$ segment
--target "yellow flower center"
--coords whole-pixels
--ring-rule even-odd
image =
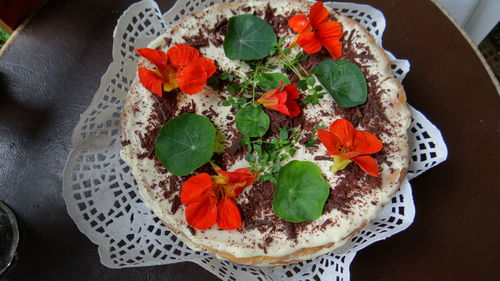
[[[350,159],[335,155],[333,157],[334,165],[331,166],[331,170],[334,174],[335,173],[338,171],[342,170],[347,167],[347,165],[351,163],[352,162]]]

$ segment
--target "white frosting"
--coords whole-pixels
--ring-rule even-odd
[[[164,174],[158,173],[153,160],[147,158],[139,159],[137,155],[144,152],[138,135],[145,135],[155,102],[150,93],[134,80],[127,100],[126,117],[123,121],[124,131],[124,138],[131,142],[121,150],[121,158],[132,168],[132,172],[138,182],[140,194],[146,205],[154,211],[156,215],[187,238],[186,242],[192,248],[203,251],[209,249],[229,253],[238,258],[261,256],[283,257],[303,248],[323,246],[331,242],[335,245],[309,255],[304,255],[290,259],[305,259],[324,253],[345,243],[353,232],[368,221],[373,220],[382,208],[399,188],[399,173],[391,176],[389,167],[385,164],[381,164],[382,187],[373,192],[360,196],[350,206],[350,212],[347,214],[334,209],[307,226],[305,230],[298,233],[296,241],[289,239],[284,232],[275,232],[265,252],[256,245],[262,242],[266,234],[254,229],[242,232],[236,230],[230,231],[221,231],[215,226],[203,231],[197,230],[194,236],[190,233],[184,214],[185,206],[181,206],[175,214],[170,213],[171,201],[164,199],[161,188],[150,188],[168,177]],[[207,87],[203,92],[195,95],[180,94],[178,98],[178,109],[194,101],[198,115],[210,107],[216,108],[217,116],[211,119],[219,132],[224,132],[226,140],[231,138],[231,132],[227,130],[228,122],[226,117],[232,114],[229,107],[217,106],[217,102],[224,99],[227,93],[218,93]],[[384,145],[392,147],[387,157],[392,163],[391,168],[399,171],[407,167],[407,140],[405,131],[409,123],[409,118],[399,111],[392,111],[390,106],[385,114],[391,122],[402,124],[389,129],[400,138],[390,138],[385,135],[380,136]],[[184,43],[183,36],[195,35],[198,31],[197,26],[204,25],[210,28],[215,25],[218,16],[230,17],[234,15],[229,10],[212,7],[206,11],[212,16],[197,19],[190,17],[185,18],[177,29],[166,35],[173,40],[171,44]],[[370,75],[378,75],[385,91],[382,97],[382,104],[395,103],[401,86],[392,79],[387,80],[386,61],[377,59],[366,65]],[[322,144],[312,152],[305,147],[298,144],[296,153],[291,160],[311,161],[318,165],[333,189],[339,179],[337,175],[331,173],[330,168],[332,161],[317,161],[313,158],[318,155],[326,155],[326,149]],[[225,70],[244,71],[248,69],[245,63],[228,59],[224,54],[223,48],[210,45],[199,50],[201,54],[215,61],[220,69]],[[303,110],[307,119],[314,123],[327,126],[337,119],[336,115],[322,116],[319,111],[332,111],[332,98],[326,94],[319,105],[307,105]],[[353,39],[369,46],[371,53],[376,54],[381,51],[368,44],[372,39],[364,36],[359,27],[341,17],[340,21],[348,35],[351,29],[356,29],[359,36]],[[307,9],[294,2],[280,1],[273,1],[271,5],[278,8],[279,13],[284,13],[298,9],[307,14]],[[248,167],[248,163],[243,159],[236,162],[228,171],[243,167]],[[162,37],[150,43],[150,47],[164,46]],[[268,3],[252,2],[251,7],[262,9]],[[334,224],[328,224],[322,231],[319,227],[329,218]],[[143,65],[154,67],[146,61],[141,60]],[[244,192],[252,192],[251,185]],[[240,196],[239,203],[244,200],[245,196]],[[288,36],[287,43],[294,37]]]

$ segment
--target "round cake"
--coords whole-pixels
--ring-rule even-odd
[[[390,62],[384,51],[362,25],[317,3],[281,0],[222,3],[186,16],[144,49],[139,49],[138,76],[131,85],[124,107],[122,118],[122,158],[130,167],[144,202],[170,230],[174,232],[190,247],[237,263],[264,266],[286,264],[313,258],[343,245],[376,216],[398,190],[407,170],[409,155],[407,131],[411,119],[403,88],[391,73]],[[181,151],[175,143],[184,138],[196,136],[196,145]]]

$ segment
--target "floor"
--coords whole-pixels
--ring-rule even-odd
[[[483,55],[499,81],[500,83],[500,22],[490,33],[479,45],[479,49]]]

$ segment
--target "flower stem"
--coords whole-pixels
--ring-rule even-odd
[[[310,76],[310,75],[306,69],[299,63],[296,64],[301,68],[299,69],[303,69],[301,70],[307,75],[305,76]]]
[[[255,103],[255,91],[257,83],[257,78],[260,68],[260,64],[257,65],[252,77],[252,103]]]

